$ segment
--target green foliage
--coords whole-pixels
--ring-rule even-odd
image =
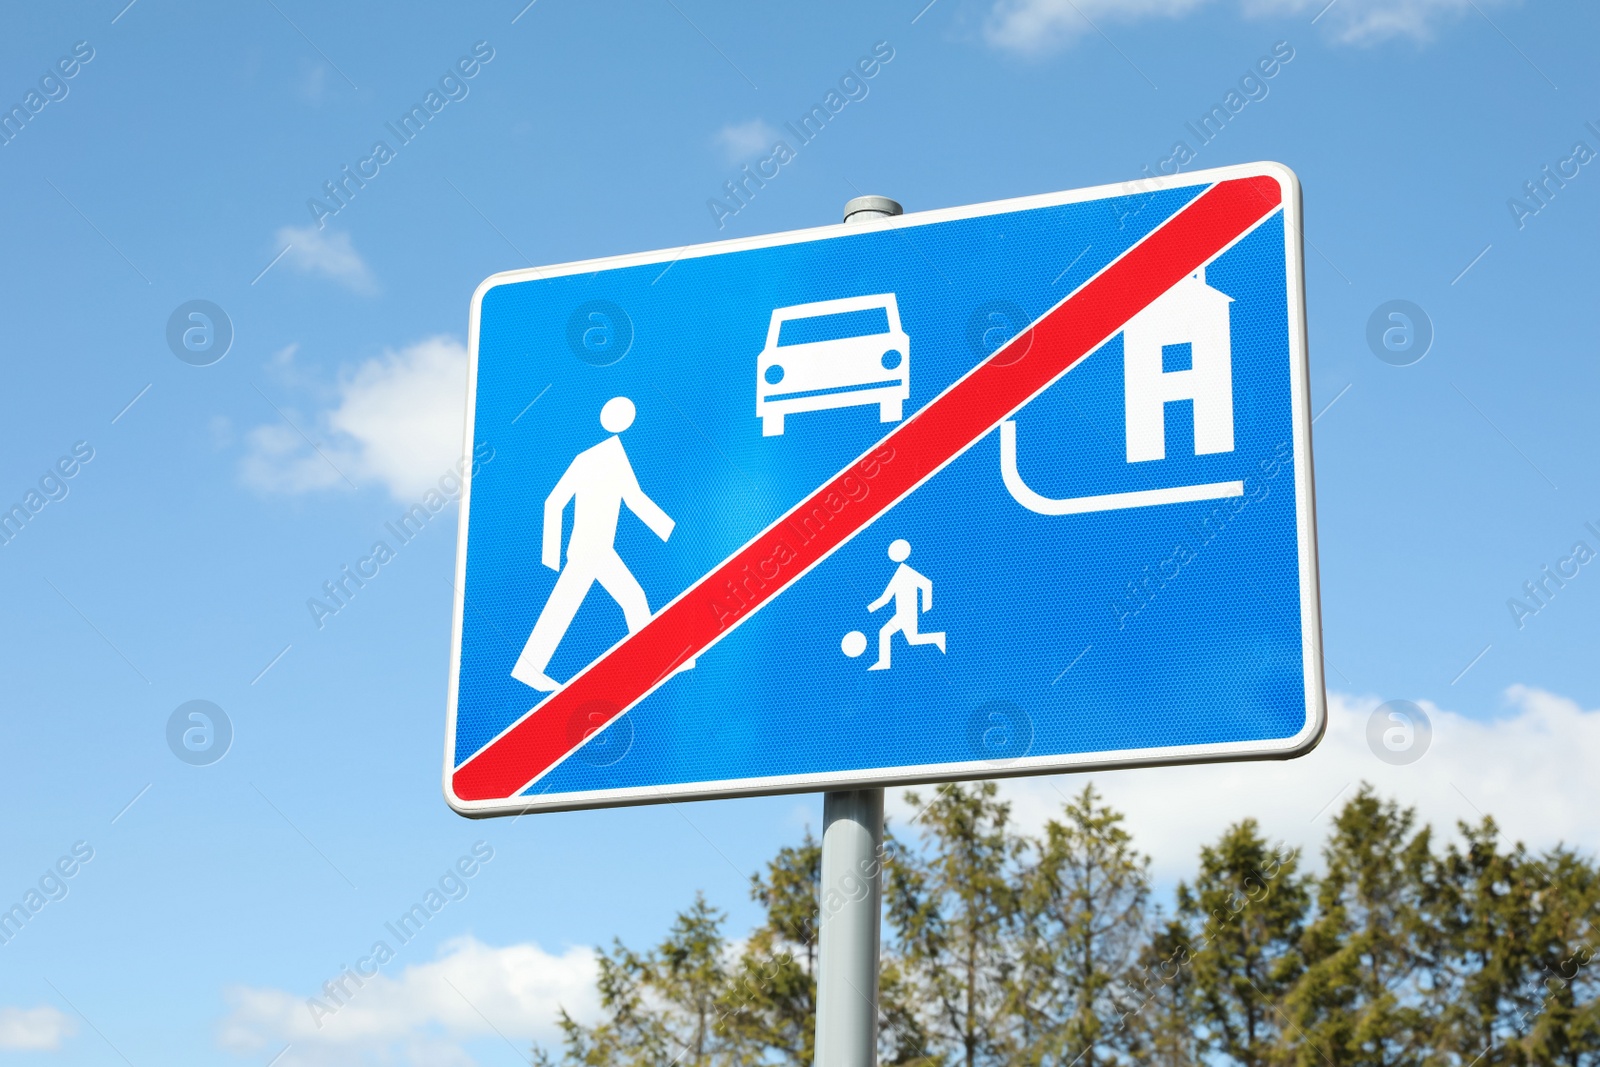
[[[888,867],[887,910],[898,948],[897,982],[916,1007],[917,1028],[932,1044],[952,1051],[964,1067],[1008,1063],[1013,1046],[1010,1015],[1006,1009],[1016,958],[1009,939],[1018,912],[1017,863],[1022,844],[1009,827],[1009,806],[997,801],[994,783],[979,783],[967,788],[956,784],[942,788],[925,804],[917,793],[907,793],[906,801],[918,809],[924,847],[919,853],[896,849]]]
[[[1382,1067],[1423,1062],[1429,1047],[1425,956],[1418,936],[1424,933],[1419,910],[1429,864],[1430,830],[1413,831],[1415,813],[1379,799],[1367,785],[1336,815],[1333,832],[1323,851],[1327,871],[1317,885],[1317,915],[1300,941],[1305,971],[1284,1000],[1286,1058],[1297,1067]]]
[[[1281,1037],[1281,1017],[1276,1008],[1302,974],[1303,961],[1297,950],[1311,899],[1299,874],[1299,852],[1269,846],[1252,818],[1230,827],[1216,844],[1200,849],[1200,869],[1192,884],[1180,884],[1177,891],[1179,910],[1192,934],[1188,954],[1197,996],[1196,1012],[1205,1029],[1208,1049],[1247,1067],[1264,1067]]]
[[[1158,914],[1148,941],[1142,947],[1138,961],[1139,988],[1124,1024],[1129,1027],[1138,1062],[1157,1067],[1199,1067],[1207,1050],[1199,994],[1191,961],[1195,949],[1187,927],[1180,921],[1166,921]]]
[[[1497,825],[1487,816],[1478,826],[1460,825],[1464,849],[1453,844],[1434,862],[1426,928],[1436,961],[1435,1046],[1458,1061],[1482,1066],[1596,1063],[1600,1056],[1596,997],[1600,983],[1588,964],[1596,938],[1597,875],[1594,867],[1569,850],[1557,849],[1541,859],[1528,854],[1520,844],[1501,852]]]
[[[599,956],[598,991],[606,1019],[593,1027],[583,1027],[563,1011],[559,1020],[565,1046],[563,1060],[568,1065],[658,1067],[680,1062],[688,1067],[716,1067],[744,1062],[738,1042],[723,1025],[719,1009],[729,982],[724,959],[726,944],[721,932],[722,916],[697,895],[694,905],[678,916],[665,940],[649,953],[637,954],[618,943]],[[536,1055],[549,1062],[541,1049]]]
[[[902,1067],[1600,1067],[1600,872],[1592,859],[1563,847],[1536,856],[1519,843],[1506,847],[1492,818],[1459,827],[1459,840],[1439,848],[1414,814],[1363,786],[1335,815],[1318,874],[1306,872],[1299,852],[1268,841],[1249,818],[1199,848],[1195,875],[1178,886],[1174,913],[1152,908],[1145,861],[1114,811],[1088,786],[1035,836],[1018,832],[993,783],[945,786],[927,798],[912,793],[916,848],[890,847],[884,870],[886,932],[880,981],[880,1063]],[[723,931],[724,916],[698,896],[656,947],[638,954],[619,943],[599,955],[600,1022],[586,1026],[562,1015],[561,1067],[811,1067],[814,1057],[820,847],[809,833],[798,846],[783,848],[751,885],[766,918],[737,951]],[[558,1057],[535,1048],[540,1067],[554,1067]]]
[[[1133,847],[1130,835],[1121,827],[1122,815],[1101,804],[1091,784],[1064,806],[1061,820],[1047,821],[1042,839],[1033,843],[1033,861],[1021,874],[1021,899],[1017,917],[1023,951],[1017,1010],[1027,1024],[1022,1058],[1035,1063],[1077,1063],[1085,1067],[1111,1062],[1133,1049],[1133,1031],[1123,1024],[1124,1017],[1136,1011],[1138,992],[1136,966],[1145,935],[1145,909],[1148,903],[1147,862]]]
[[[752,897],[766,908],[767,922],[753,933],[740,960],[730,995],[724,998],[729,1010],[729,1025],[739,1033],[744,1048],[764,1052],[763,1062],[809,1067],[814,1058],[816,996],[815,971],[821,860],[821,847],[808,831],[799,848],[784,847],[770,864],[765,878],[757,874],[752,880]]]
[[[723,916],[700,898],[677,918],[663,943],[646,953],[636,953],[619,944],[599,956],[598,990],[604,1019],[586,1027],[562,1012],[563,1051],[559,1062],[566,1067],[725,1067],[772,1063],[808,1067],[813,1061],[815,1017],[814,939],[820,871],[820,847],[808,833],[799,848],[782,848],[763,876],[753,878],[752,896],[767,909],[767,921],[753,933],[736,958],[722,931]],[[535,1062],[548,1067],[557,1062],[546,1049],[534,1049]]]

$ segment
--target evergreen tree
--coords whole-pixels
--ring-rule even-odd
[[[1200,852],[1197,873],[1178,887],[1176,916],[1147,922],[1147,865],[1115,813],[1087,786],[1035,840],[1017,834],[992,782],[943,787],[919,813],[920,846],[910,853],[890,845],[885,865],[888,921],[880,974],[879,1059],[887,1067],[1222,1067],[1600,1067],[1600,874],[1592,860],[1562,847],[1536,857],[1519,844],[1506,849],[1492,820],[1460,828],[1462,841],[1437,853],[1413,813],[1363,787],[1337,814],[1324,848],[1325,876],[1304,876],[1298,852],[1270,846],[1252,819],[1237,824]],[[561,1015],[563,1067],[813,1067],[821,849],[809,832],[798,846],[782,848],[750,886],[766,917],[736,954],[723,933],[724,916],[698,895],[658,946],[639,954],[618,943],[598,956],[601,1020],[588,1026]],[[534,1049],[540,1067],[555,1067],[551,1054]]]
[[[1429,984],[1422,925],[1423,893],[1431,857],[1429,829],[1414,831],[1415,812],[1380,799],[1366,783],[1335,817],[1332,835],[1323,850],[1328,871],[1316,886],[1317,915],[1300,942],[1307,968],[1283,1002],[1285,1025],[1280,1037],[1285,1061],[1297,1067],[1406,1067],[1428,1059],[1434,1026],[1425,1005]]]
[[[1299,852],[1269,845],[1252,818],[1230,827],[1215,845],[1201,848],[1200,869],[1192,886],[1180,884],[1177,891],[1179,910],[1191,929],[1190,961],[1202,1019],[1214,1050],[1247,1067],[1261,1067],[1268,1062],[1281,1028],[1277,1005],[1299,977],[1301,962],[1297,948],[1311,900],[1299,871]]]
[[[723,1004],[727,1026],[735,1029],[744,1045],[766,1052],[765,1062],[808,1067],[814,1060],[816,996],[816,945],[821,858],[820,845],[808,830],[799,847],[784,847],[768,865],[766,874],[752,877],[752,897],[766,909],[766,921],[751,936],[735,968],[734,977]]]
[[[1600,951],[1600,874],[1593,864],[1564,847],[1547,854],[1536,866],[1543,882],[1533,939],[1539,947],[1538,980],[1543,994],[1530,1019],[1522,1020],[1530,1027],[1525,1043],[1528,1061],[1533,1064],[1590,1067],[1600,1066],[1600,962],[1594,958]]]
[[[723,1025],[730,992],[726,942],[720,930],[725,915],[712,909],[698,893],[693,905],[678,916],[664,941],[650,952],[639,955],[617,942],[612,951],[600,953],[598,986],[604,1018],[592,1027],[581,1025],[563,1010],[559,1020],[564,1046],[562,1062],[570,1067],[732,1067],[754,1061],[736,1029]],[[535,1059],[544,1064],[552,1062],[545,1050],[535,1049]]]
[[[644,961],[615,941],[611,951],[601,950],[597,956],[598,969],[597,988],[606,1020],[591,1028],[578,1023],[562,1007],[557,1021],[563,1035],[564,1050],[560,1062],[567,1067],[607,1067],[611,1065],[637,1065],[641,1067],[662,1063],[669,1059],[665,1037],[652,1010],[645,1005]],[[535,1044],[532,1060],[541,1067],[551,1067],[553,1061],[548,1051]]]
[[[1128,1025],[1136,1061],[1154,1067],[1200,1067],[1206,1047],[1202,1008],[1192,966],[1193,945],[1186,925],[1180,921],[1163,921],[1158,914],[1151,936],[1142,948],[1138,959],[1139,989],[1123,1020]]]
[[[669,1036],[669,1042],[685,1067],[737,1062],[736,1048],[722,1022],[729,984],[724,940],[720,929],[726,915],[711,908],[698,892],[694,904],[677,918],[670,933],[647,962],[646,977],[652,992],[664,1002],[663,1025]]]
[[[1145,909],[1148,901],[1147,860],[1138,853],[1121,824],[1122,815],[1101,804],[1091,783],[1063,808],[1063,819],[1049,821],[1036,848],[1036,861],[1026,873],[1022,885],[1022,970],[1013,985],[1022,993],[1012,1001],[1026,1020],[1030,1062],[1077,1063],[1091,1067],[1132,1049],[1133,1032],[1122,1021],[1139,1004],[1138,957],[1143,944]]]
[[[1593,867],[1569,851],[1558,849],[1542,859],[1529,855],[1521,844],[1501,852],[1497,825],[1487,816],[1479,826],[1460,825],[1465,848],[1451,845],[1436,865],[1426,931],[1439,962],[1435,996],[1439,1009],[1436,1045],[1459,1062],[1486,1067],[1595,1063],[1600,1050],[1596,1042],[1596,976],[1588,969],[1586,950],[1596,936],[1596,879]]]
[[[1523,876],[1523,856],[1498,850],[1498,829],[1490,819],[1477,828],[1461,825],[1466,848],[1451,844],[1431,870],[1424,939],[1435,964],[1434,999],[1437,1010],[1434,1044],[1444,1055],[1483,1066],[1523,1063],[1521,1043],[1527,1033],[1522,1018],[1529,1015],[1540,992],[1536,976],[1528,973],[1536,948],[1531,937],[1514,937],[1514,931],[1531,929],[1534,889]]]
[[[918,989],[903,963],[886,944],[880,966],[879,1006],[878,1063],[887,1067],[940,1067],[946,1060],[932,1048],[932,1040],[923,1021],[924,1012],[918,1002]]]
[[[1014,954],[1010,936],[1017,908],[1017,861],[1022,844],[1009,828],[1009,806],[997,801],[994,783],[943,786],[924,806],[920,795],[908,792],[907,801],[918,808],[924,847],[920,854],[896,849],[888,866],[888,915],[897,940],[896,990],[912,1001],[918,1029],[931,1040],[926,1055],[952,1054],[964,1067],[1011,1064],[1014,1044],[1005,1006],[1013,970]]]

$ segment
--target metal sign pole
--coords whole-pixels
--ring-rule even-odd
[[[881,788],[825,792],[821,860],[821,894],[818,944],[815,1067],[876,1067],[880,929],[882,896],[882,853],[884,792]],[[884,196],[855,197],[845,205],[843,221],[848,224],[902,214],[902,205]]]
[[[874,1067],[876,1060],[877,1013],[882,870],[880,846],[882,840],[884,791],[880,789],[825,792],[821,865],[822,894],[818,957],[815,1067]]]

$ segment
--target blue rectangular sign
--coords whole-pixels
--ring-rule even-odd
[[[452,808],[469,815],[1050,772],[1081,768],[1297,756],[1319,740],[1325,718],[1317,595],[1298,180],[1282,165],[1254,165],[493,276],[472,300],[467,457],[495,456],[472,469],[461,507],[444,787]]]

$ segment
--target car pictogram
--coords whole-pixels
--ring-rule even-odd
[[[889,293],[816,302],[775,309],[772,313],[766,343],[757,361],[756,410],[765,437],[783,435],[786,414],[860,405],[878,405],[880,422],[889,423],[901,420],[903,402],[909,398],[909,338],[902,329],[895,294]]]

